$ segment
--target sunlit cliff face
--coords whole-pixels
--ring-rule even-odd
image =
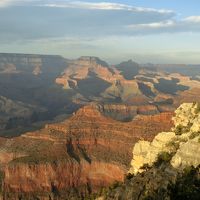
[[[151,166],[157,162],[160,156],[166,155],[170,155],[169,161],[174,168],[180,169],[180,170],[190,166],[198,167],[200,163],[200,158],[198,153],[200,142],[199,144],[200,138],[200,133],[199,135],[200,127],[199,123],[200,111],[200,107],[199,103],[183,103],[175,112],[175,116],[173,119],[175,127],[173,128],[171,132],[164,132],[160,133],[156,136],[152,142],[144,141],[140,141],[134,146],[133,153],[133,159],[131,163],[132,167],[130,170],[130,173],[136,174],[145,170],[141,168],[145,165]]]
[[[1,169],[5,176],[2,180],[4,183],[4,190],[6,194],[16,198],[20,195],[26,195],[30,197],[33,194],[37,194],[40,198],[43,194],[48,195],[52,194],[52,186],[61,193],[65,190],[65,198],[75,186],[77,190],[76,196],[81,193],[85,195],[92,191],[96,191],[102,187],[110,185],[115,181],[123,181],[125,175],[128,169],[131,158],[131,153],[132,145],[141,138],[151,140],[158,131],[163,130],[168,130],[171,125],[170,119],[173,113],[164,113],[153,116],[141,116],[131,122],[120,122],[104,116],[102,113],[102,107],[94,104],[82,108],[75,113],[71,118],[62,122],[53,124],[47,124],[43,129],[33,132],[29,132],[13,139],[1,139],[0,144],[4,151],[0,152],[0,160],[2,165]],[[141,119],[144,123],[141,125]],[[90,188],[88,191],[88,184]]]

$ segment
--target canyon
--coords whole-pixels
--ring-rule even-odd
[[[117,65],[110,65],[99,58],[95,57],[84,56],[73,60],[67,59],[60,56],[52,55],[16,54],[10,54],[0,53],[0,95],[1,99],[0,114],[0,124],[1,130],[0,135],[8,137],[17,136],[28,131],[36,130],[43,127],[46,123],[59,121],[65,119],[70,116],[81,107],[93,102],[102,105],[102,109],[105,115],[120,121],[130,121],[139,114],[148,115],[156,114],[164,112],[173,112],[182,102],[189,102],[197,100],[200,89],[198,77],[189,70],[185,70],[186,66],[174,66],[174,71],[169,71],[173,67],[145,65],[139,64],[131,60],[123,62]],[[196,66],[191,66],[191,68],[196,70]],[[15,113],[8,110],[15,109]]]
[[[80,109],[71,117],[65,121],[53,124],[47,124],[43,129],[33,132],[29,132],[20,136],[11,139],[1,138],[0,143],[1,148],[0,153],[1,167],[1,171],[4,175],[2,181],[3,187],[3,194],[5,199],[15,199],[22,198],[26,199],[35,197],[48,199],[52,196],[60,195],[60,199],[70,198],[70,195],[78,197],[84,196],[90,193],[98,191],[102,187],[108,186],[115,181],[123,181],[125,173],[128,169],[131,158],[131,153],[132,145],[140,139],[152,140],[156,133],[162,130],[169,130],[172,124],[171,119],[173,113],[164,113],[155,115],[143,116],[139,116],[131,122],[119,122],[103,115],[98,105],[91,104]],[[141,119],[143,122],[141,125]]]
[[[111,185],[117,181],[123,182],[129,170],[134,176],[143,171],[142,167],[146,164],[151,166],[157,158],[155,152],[159,153],[160,149],[155,149],[155,143],[160,148],[163,137],[170,140],[175,137],[171,130],[172,126],[178,127],[177,120],[173,121],[174,111],[183,103],[198,101],[200,88],[199,80],[194,73],[186,71],[185,67],[175,66],[174,70],[165,66],[142,65],[131,60],[115,65],[110,65],[99,58],[86,56],[72,60],[53,55],[5,54],[0,54],[0,168],[1,198],[7,200],[31,200],[35,199],[48,200],[83,199]],[[188,147],[183,147],[174,163],[180,161],[182,153]],[[185,122],[191,116],[188,110],[188,116],[185,116]],[[132,150],[135,143],[134,159],[132,155]],[[149,149],[152,156],[147,156]],[[159,170],[160,176],[164,174]],[[187,107],[184,103],[183,110]],[[157,135],[160,132],[164,134]]]

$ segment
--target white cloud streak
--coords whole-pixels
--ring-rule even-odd
[[[156,29],[165,28],[172,27],[176,25],[175,21],[169,20],[165,21],[157,22],[154,23],[144,24],[139,24],[129,25],[128,28],[135,29],[146,29],[144,28],[149,29],[147,28],[152,29]]]
[[[200,16],[190,16],[184,19],[182,20],[186,22],[196,23],[200,23]]]
[[[149,23],[141,23],[128,25],[125,27],[129,29],[128,30],[132,31],[133,35],[134,33],[139,34],[154,34],[159,33],[186,32],[200,32],[200,16],[190,16],[184,19],[176,20],[174,18],[157,22]]]
[[[93,10],[124,10],[136,12],[154,12],[166,14],[175,13],[171,10],[163,9],[159,9],[140,7],[136,7],[129,5],[117,3],[103,2],[96,2],[98,3],[92,2],[77,1],[67,0],[58,1],[52,0],[0,0],[0,7],[5,7],[15,5],[24,5],[22,4],[28,5],[30,2],[30,5],[35,6],[53,7],[58,8],[75,8]]]
[[[61,1],[63,2],[51,3],[41,4],[41,6],[53,7],[68,8],[73,8],[88,9],[105,10],[124,10],[138,12],[150,12],[167,13],[173,13],[173,11],[171,10],[159,9],[140,7],[136,7],[124,4],[115,3],[105,2],[94,3],[90,2],[74,1]]]
[[[40,2],[42,1],[40,0],[0,0],[0,8],[3,8],[11,6],[15,6],[28,5],[35,5]]]
[[[12,3],[15,1],[11,0],[1,0],[0,3],[0,7],[6,7],[12,5]]]

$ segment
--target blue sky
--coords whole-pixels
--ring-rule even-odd
[[[30,53],[47,54],[59,54],[69,58],[75,58],[84,55],[98,56],[112,63],[116,63],[123,60],[132,59],[138,62],[143,63],[149,62],[156,63],[186,63],[195,64],[200,63],[200,10],[200,1],[196,0],[126,0],[93,1],[89,0],[84,1],[68,0],[0,0],[0,52]]]

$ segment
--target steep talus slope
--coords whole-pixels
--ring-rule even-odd
[[[19,137],[11,139],[1,139],[0,144],[1,148],[0,151],[1,169],[4,174],[3,183],[3,189],[6,199],[18,199],[20,195],[26,199],[35,196],[41,197],[42,196],[48,199],[53,195],[60,195],[60,199],[72,196],[78,196],[85,195],[91,192],[97,191],[101,187],[110,185],[115,181],[123,181],[126,172],[128,168],[128,164],[131,159],[131,152],[132,144],[143,138],[150,141],[159,130],[168,130],[171,125],[170,119],[173,114],[165,113],[153,116],[140,116],[134,121],[125,123],[119,122],[107,117],[103,116],[99,110],[98,105],[93,104],[84,107],[79,110],[69,119],[60,123],[46,125],[45,128],[35,132],[30,132]],[[144,119],[144,124],[139,122]]]
[[[128,199],[153,199],[157,200],[162,199],[169,199],[173,200],[182,199],[191,199],[196,200],[200,198],[200,130],[200,103],[184,103],[175,111],[176,115],[173,119],[175,127],[169,132],[161,132],[154,138],[152,142],[142,140],[135,144],[133,151],[133,158],[131,162],[131,167],[128,175],[124,183],[115,184],[102,195],[99,199]]]

